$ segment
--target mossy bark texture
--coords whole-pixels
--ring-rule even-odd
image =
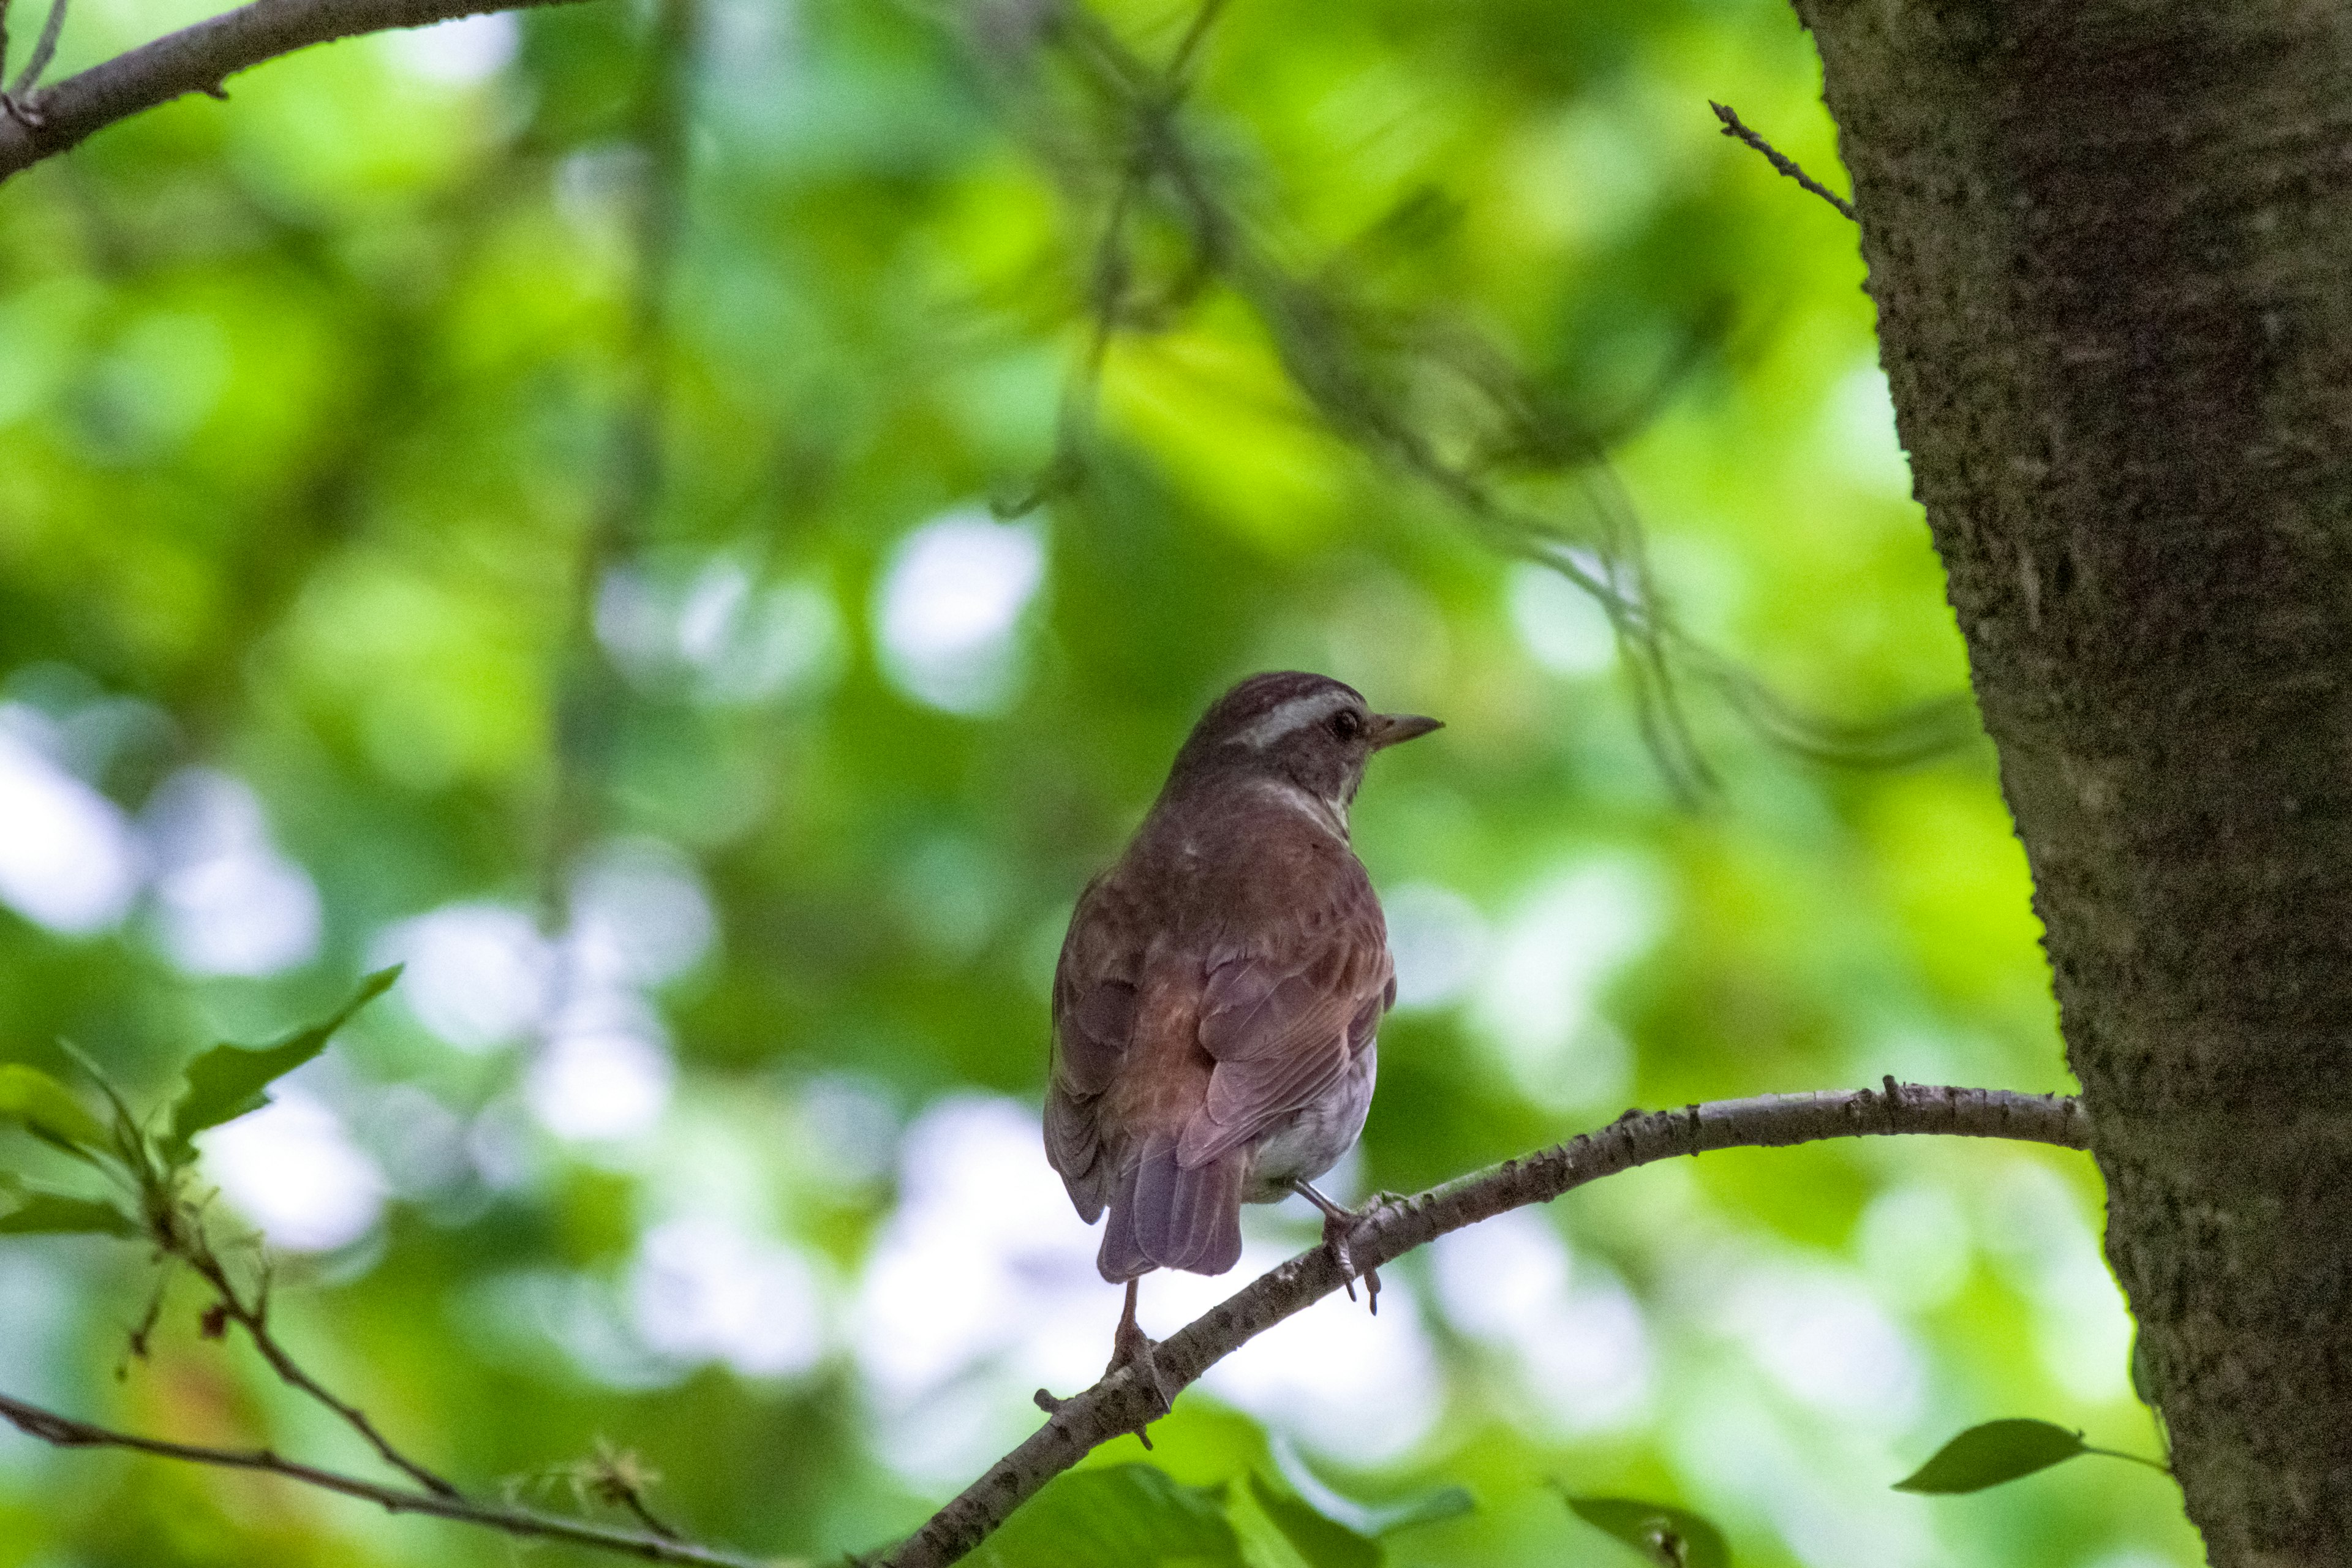
[[[2223,1568],[2338,1568],[2352,1562],[2352,8],[2334,0],[1797,0],[1816,41],[1853,188],[1887,375],[2037,893],[2070,1061],[2082,1084],[2108,1194],[2107,1252],[2141,1329],[2142,1362],[2169,1426],[2189,1512]]]

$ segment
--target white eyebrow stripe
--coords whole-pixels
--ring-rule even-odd
[[[1328,689],[1286,700],[1234,736],[1234,742],[1262,750],[1282,737],[1325,720],[1352,704],[1354,699],[1345,690]]]

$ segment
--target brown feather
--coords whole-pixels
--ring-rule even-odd
[[[1064,1047],[1062,1074],[1076,1092],[1090,1095],[1098,1093],[1109,1084],[1124,1057],[1132,1031],[1136,994],[1133,985],[1120,979],[1100,979],[1080,991],[1067,1013],[1058,1037]]]
[[[1116,1282],[1132,1279],[1150,1270],[1155,1265],[1139,1247],[1134,1224],[1135,1205],[1134,1198],[1135,1173],[1129,1170],[1108,1203],[1108,1215],[1097,1257],[1098,1272],[1104,1279]]]
[[[1368,1005],[1375,1025],[1393,973],[1378,900],[1360,866],[1349,856],[1343,873],[1326,890],[1330,903],[1293,923],[1287,966],[1273,954],[1245,964],[1225,966],[1210,982],[1209,995],[1229,1004],[1203,1016],[1201,1041],[1218,1062],[1202,1110],[1185,1129],[1179,1157],[1188,1164],[1213,1159],[1316,1102],[1340,1079],[1352,1058],[1371,1037],[1357,1026]]]
[[[1178,1163],[1174,1140],[1160,1136],[1147,1143],[1130,1186],[1121,1194],[1129,1202],[1129,1215],[1138,1251],[1154,1266],[1213,1274],[1223,1272],[1237,1260],[1241,1246],[1238,1221],[1243,1159],[1230,1159],[1188,1167]]]
[[[1086,1222],[1091,1225],[1101,1214],[1105,1201],[1100,1169],[1100,1142],[1090,1106],[1065,1091],[1058,1082],[1048,1089],[1045,1118],[1045,1141],[1050,1164],[1062,1175],[1074,1204]]]

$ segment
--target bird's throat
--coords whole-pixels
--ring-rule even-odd
[[[1329,798],[1319,795],[1287,779],[1260,780],[1256,786],[1287,807],[1306,816],[1343,845],[1349,843],[1349,802],[1344,798]]]

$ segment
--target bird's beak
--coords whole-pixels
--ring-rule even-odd
[[[1374,714],[1370,717],[1369,731],[1371,750],[1378,751],[1427,734],[1444,727],[1441,721],[1424,716],[1410,715]]]

